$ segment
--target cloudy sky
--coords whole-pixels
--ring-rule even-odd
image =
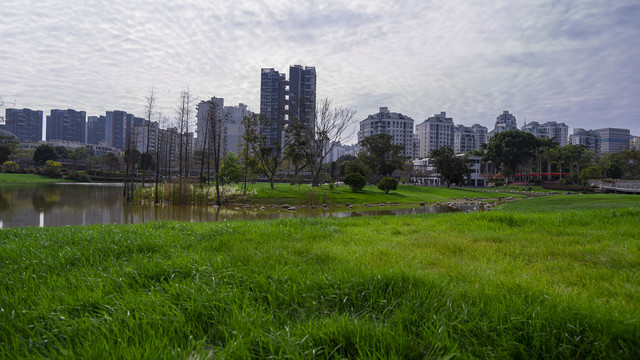
[[[332,98],[336,104],[356,110],[358,121],[382,107],[411,116],[418,123],[441,110],[463,125],[479,123],[493,129],[496,116],[506,109],[515,115],[521,127],[524,121],[560,121],[571,128],[622,127],[640,136],[640,2],[633,0],[522,1],[518,0],[472,1],[436,0],[331,0],[298,2],[274,0],[183,0],[179,1],[97,0],[3,0],[0,4],[0,93],[7,107],[25,107],[49,112],[50,108],[70,108],[87,111],[87,115],[101,115],[107,110],[117,109],[143,116],[145,98],[153,87],[159,100],[157,108],[169,117],[174,117],[180,91],[187,88],[198,98],[223,97],[227,105],[246,103],[254,112],[259,110],[260,68],[272,67],[288,74],[289,64],[316,66],[318,98]]]

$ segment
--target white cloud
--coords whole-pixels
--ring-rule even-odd
[[[261,67],[273,67],[285,72],[294,64],[317,66],[319,95],[333,98],[336,103],[354,108],[362,119],[383,105],[421,121],[434,113],[445,111],[457,122],[467,124],[480,123],[491,128],[496,116],[508,108],[520,121],[563,121],[571,127],[599,128],[607,125],[628,128],[640,136],[640,75],[638,71],[640,55],[640,5],[633,1],[497,1],[493,3],[461,1],[314,1],[299,5],[286,1],[74,1],[12,1],[4,2],[0,36],[3,44],[0,59],[0,96],[16,96],[17,106],[43,109],[72,107],[94,115],[117,108],[142,115],[144,98],[152,87],[156,88],[162,112],[173,116],[179,92],[188,86],[198,98],[224,97],[227,103],[246,102],[254,111],[259,109],[259,75]]]

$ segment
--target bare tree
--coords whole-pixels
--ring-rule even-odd
[[[350,109],[341,107],[333,107],[331,99],[324,99],[320,103],[314,117],[314,122],[313,127],[302,125],[302,132],[306,146],[302,147],[308,162],[309,168],[312,174],[312,186],[319,186],[320,183],[322,164],[327,155],[332,152],[337,145],[352,135],[356,128],[350,128],[355,121],[354,117],[356,112]]]
[[[145,113],[146,115],[147,124],[146,145],[145,153],[149,156],[150,141],[150,137],[151,121],[156,100],[154,94],[154,90],[152,87],[150,94],[146,99]],[[142,178],[142,186],[144,189],[146,173],[146,168]],[[156,163],[156,173],[158,172]],[[157,142],[156,145],[157,148]]]
[[[183,178],[183,169],[185,170],[186,176],[189,176],[189,160],[190,156],[189,151],[190,146],[189,141],[189,135],[191,116],[193,104],[195,100],[188,89],[181,92],[180,99],[180,103],[178,107],[177,116],[178,130],[180,134],[179,145],[179,178]]]
[[[254,114],[247,117],[243,120],[245,131],[243,138],[245,144],[251,152],[257,161],[259,170],[269,180],[271,188],[274,188],[274,184],[275,176],[281,165],[287,159],[283,155],[283,151],[293,139],[289,136],[283,137],[283,144],[270,145],[268,140],[260,131],[260,127],[266,127],[270,124],[270,120],[263,114]]]

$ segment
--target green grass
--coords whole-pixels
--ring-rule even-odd
[[[558,211],[518,211],[517,204],[554,198],[524,200],[504,206],[511,210],[419,216],[345,218],[310,218],[212,223],[148,223],[143,225],[5,229],[0,231],[0,358],[246,358],[289,357],[411,359],[436,358],[637,358],[640,347],[640,208],[635,200],[608,194],[601,199],[621,207]],[[565,203],[583,200],[577,197],[557,197]]]
[[[520,212],[541,212],[571,210],[608,209],[624,207],[640,207],[640,196],[636,195],[626,195],[620,194],[616,195],[606,194],[593,194],[585,195],[575,194],[573,195],[558,195],[533,198],[526,201],[518,201],[500,205],[500,210],[511,212],[515,211]]]
[[[505,192],[486,192],[481,189],[469,188],[452,188],[403,185],[399,185],[397,190],[386,194],[375,186],[366,186],[363,190],[354,192],[346,185],[335,187],[331,190],[328,186],[322,186],[318,188],[312,188],[307,185],[298,186],[286,184],[275,184],[275,188],[271,189],[268,183],[258,183],[253,185],[256,194],[250,197],[250,201],[254,203],[275,204],[282,204],[286,203],[307,205],[338,204],[343,204],[347,202],[355,204],[374,203],[416,204],[420,202],[430,202],[447,201],[453,198],[461,199],[465,197],[472,198],[496,198],[505,196]],[[510,194],[506,196],[519,196]]]
[[[28,183],[46,183],[65,182],[68,180],[56,179],[44,176],[32,174],[27,174],[5,173],[0,173],[0,184],[9,183],[13,184]]]

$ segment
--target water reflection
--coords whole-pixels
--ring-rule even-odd
[[[348,209],[331,212],[320,209],[300,208],[296,212],[276,207],[261,210],[257,207],[246,207],[234,206],[217,208],[210,206],[131,205],[126,203],[122,195],[121,186],[116,184],[39,184],[37,185],[0,185],[0,227],[45,226],[105,224],[133,224],[151,221],[169,221],[202,222],[230,220],[238,219],[255,220],[296,217],[328,216],[341,217],[353,217],[377,215],[395,215],[452,212],[461,210],[444,205],[429,206],[398,209],[391,209],[383,207]]]

